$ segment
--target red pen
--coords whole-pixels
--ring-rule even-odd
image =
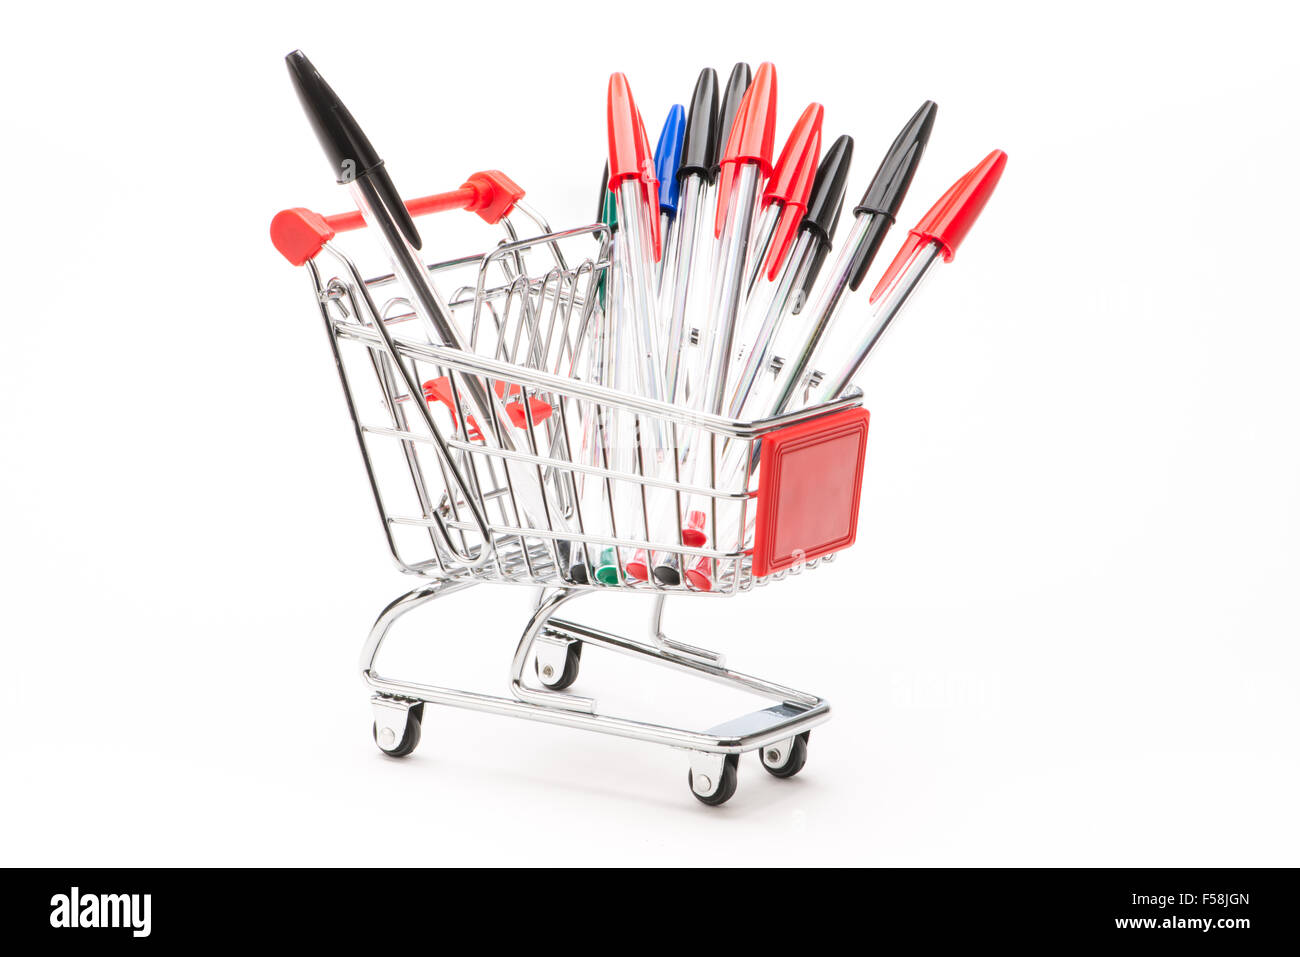
[[[892,322],[910,299],[934,264],[940,261],[949,262],[983,210],[999,181],[1007,161],[1007,153],[995,149],[979,164],[959,179],[921,219],[913,229],[871,294],[870,302],[874,307],[871,319],[856,349],[832,374],[819,378],[814,388],[815,402],[831,401],[845,390]]]
[[[770,280],[775,279],[794,241],[796,231],[806,211],[819,160],[824,107],[814,102],[807,107],[793,128],[777,160],[763,193],[763,208],[751,242],[747,270],[746,296],[752,295],[757,279],[765,272]]]
[[[630,306],[635,345],[635,368],[641,395],[656,400],[665,398],[664,374],[658,334],[656,264],[661,255],[658,185],[653,157],[642,119],[624,75],[617,72],[610,77],[608,96],[609,190],[615,195],[622,242],[623,264],[627,272],[626,297]]]
[[[754,224],[754,215],[763,178],[771,174],[776,104],[776,74],[772,63],[762,63],[741,102],[722,158],[714,234],[719,238],[717,271],[714,277],[709,352],[703,400],[697,407],[717,415],[723,411],[727,371],[731,360],[738,316],[745,292],[744,271]]]

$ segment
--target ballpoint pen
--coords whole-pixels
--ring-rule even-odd
[[[932,129],[938,106],[927,100],[916,112],[895,139],[854,212],[855,218],[830,275],[815,302],[800,319],[800,341],[792,354],[784,357],[774,398],[765,409],[746,408],[760,416],[783,412],[807,371],[816,349],[835,320],[849,290],[856,290],[861,284],[888,230],[893,223],[920,161]]]
[[[660,259],[659,283],[662,284],[662,275],[672,269],[671,262],[674,250],[673,234],[679,196],[678,174],[686,123],[686,113],[683,106],[676,104],[671,107],[660,134],[654,153],[655,168],[659,186],[658,191],[661,243],[664,255]]]
[[[628,305],[636,342],[636,372],[642,397],[661,400],[665,393],[662,357],[658,339],[658,324],[655,297],[655,264],[661,257],[658,188],[653,159],[643,123],[624,74],[616,73],[610,77],[607,106],[610,178],[609,189],[615,196],[621,235],[620,255],[626,269],[625,301]]]
[[[722,412],[728,365],[731,359],[739,311],[744,293],[744,267],[753,227],[755,209],[763,177],[771,174],[777,88],[775,68],[769,62],[759,67],[737,111],[720,165],[714,232],[719,241],[718,258],[711,298],[710,356],[706,368],[705,389],[698,407],[715,414]]]
[[[949,262],[985,207],[1001,177],[1007,161],[1007,153],[996,149],[955,183],[917,223],[871,294],[870,302],[874,307],[871,320],[861,334],[856,348],[826,376],[819,375],[811,390],[816,401],[831,401],[848,387],[868,356],[937,261]]]
[[[836,233],[842,211],[853,148],[853,138],[843,134],[830,147],[823,158],[800,232],[800,239],[807,232],[812,243],[800,262],[798,243],[790,263],[798,268],[793,277],[793,287],[785,298],[784,308],[774,315],[774,327],[764,335],[760,330],[759,338],[764,344],[762,351],[751,352],[737,377],[728,413],[740,417],[745,407],[767,409],[785,356],[802,341],[798,323],[789,322],[806,306],[808,294],[833,247],[832,240]],[[797,326],[793,332],[786,327]]]
[[[418,253],[423,242],[379,155],[349,111],[304,54],[297,50],[286,56],[286,64],[300,102],[339,183],[346,184],[372,233],[379,237],[396,273],[406,287],[413,310],[437,342],[467,352],[471,352],[449,309],[431,283],[425,264]],[[501,400],[478,376],[462,376],[459,384],[485,442],[494,441],[504,452],[529,448],[529,437],[513,423]],[[506,463],[530,523],[536,528],[553,529],[564,520],[550,507],[536,474],[507,458]],[[396,363],[410,395],[420,395],[424,390],[403,362]],[[568,567],[564,543],[549,539],[558,568]]]
[[[635,382],[620,382],[619,388],[658,401],[665,397],[663,358],[660,347],[655,275],[655,264],[661,257],[658,184],[652,155],[642,119],[624,75],[617,72],[610,77],[607,105],[610,177],[610,191],[615,194],[620,233],[618,262],[623,282],[621,297],[632,325],[634,350],[624,348],[624,330],[619,331],[617,375],[630,365],[634,371]],[[635,464],[646,478],[657,477],[664,457],[674,458],[661,419],[650,417],[639,428],[629,421],[631,443],[627,447],[637,452]],[[650,514],[659,512],[648,500],[657,500],[656,491],[644,486],[640,489],[645,505],[644,541],[651,540]],[[618,436],[624,436],[623,421],[628,416],[620,414]],[[637,566],[648,574],[645,560]],[[616,316],[616,326],[625,320]],[[626,366],[623,355],[631,357]]]
[[[659,300],[660,318],[664,336],[665,398],[678,405],[687,401],[688,380],[696,368],[693,357],[705,347],[692,345],[692,329],[703,324],[696,318],[707,306],[708,264],[712,254],[712,242],[705,239],[703,230],[712,226],[709,191],[719,150],[719,101],[717,75],[712,68],[704,68],[698,76],[685,119],[676,178],[679,187],[677,210],[665,253]],[[677,495],[668,501],[656,497],[653,524],[667,541],[683,530],[681,542],[689,547],[702,545],[703,513],[689,511],[679,515]],[[633,557],[630,574],[644,576],[652,564],[658,581],[677,585],[676,560],[657,555],[652,563],[648,554],[643,550]],[[739,63],[734,74],[748,84],[748,67]],[[675,437],[682,445],[689,445],[690,436],[678,433]],[[672,449],[680,463],[682,448]]]
[[[706,193],[706,204],[711,210],[716,208],[721,181],[722,160],[740,107],[752,83],[752,74],[748,63],[738,62],[733,67],[723,92],[719,110],[716,149],[710,168],[710,183]],[[698,407],[706,389],[713,336],[712,298],[708,298],[698,307],[692,329],[697,347],[693,352],[687,387],[691,394],[693,406]],[[706,274],[703,292],[712,297],[721,249],[716,227],[705,235],[705,252],[702,256],[703,270]]]
[[[687,115],[678,170],[679,195],[676,222],[668,256],[671,266],[664,269],[660,292],[662,327],[666,330],[665,379],[665,399],[675,403],[685,402],[687,371],[691,356],[688,311],[692,303],[692,290],[703,271],[701,264],[708,246],[700,244],[703,214],[707,206],[707,193],[718,148],[718,85],[715,70],[705,67],[697,79]],[[694,300],[702,299],[697,290]]]
[[[762,207],[749,248],[745,296],[751,296],[759,277],[765,268],[773,278],[794,238],[795,232],[802,220],[818,163],[824,107],[814,102],[807,107],[793,128],[776,162],[762,195]],[[780,251],[775,264],[769,261],[769,251],[774,245]]]
[[[729,136],[719,164],[717,199],[714,215],[715,258],[706,325],[701,328],[701,388],[692,387],[690,406],[719,415],[724,402],[727,375],[744,288],[744,267],[763,178],[771,174],[777,89],[775,69],[769,62],[761,64],[737,108]],[[711,476],[716,466],[710,449],[693,452],[689,444],[681,443],[678,452],[682,475],[693,476],[698,472]],[[688,520],[698,512],[709,513],[708,503],[688,500],[684,512]]]
[[[601,220],[611,231],[607,276],[609,281],[609,306],[605,316],[605,339],[602,345],[598,384],[633,393],[638,385],[635,364],[635,340],[621,323],[628,313],[626,296],[627,274],[622,246],[622,231],[618,220],[614,194],[605,188]],[[603,469],[623,473],[631,470],[632,448],[631,423],[616,409],[589,404],[586,412],[593,417],[594,444],[591,463]],[[615,516],[630,514],[629,504],[632,494],[626,483],[588,476],[588,487],[595,490],[584,501],[593,502],[610,534],[616,537]],[[614,548],[604,547],[594,563],[594,577],[600,584],[615,585],[620,583],[619,559]]]
[[[608,166],[607,162],[602,175],[597,221],[609,228],[608,265],[598,287],[601,308],[596,335],[590,344],[590,355],[587,371],[588,380],[603,386],[615,387],[614,365],[617,360],[615,319],[621,312],[617,270],[613,267],[617,259],[618,226],[613,194],[608,189]],[[580,462],[607,469],[613,444],[612,436],[613,423],[601,416],[595,403],[588,402],[582,412]],[[593,534],[593,527],[606,527],[605,482],[580,470],[575,477],[578,484],[577,492],[583,527],[587,534]],[[569,571],[570,580],[580,584],[588,582],[588,567],[593,568],[595,580],[604,584],[618,584],[618,573],[612,548],[604,547],[596,557],[585,544],[573,556]]]
[[[773,249],[759,281],[771,287],[755,300],[763,306],[762,320],[744,354],[740,355],[737,369],[729,384],[728,415],[739,417],[762,372],[771,361],[773,343],[777,341],[784,318],[799,307],[803,289],[812,283],[811,277],[829,250],[845,192],[852,157],[853,139],[843,134],[828,149],[819,166],[807,198],[794,247],[778,278],[774,273],[781,260],[780,244]],[[779,243],[784,245],[791,241],[783,230]]]
[[[827,149],[820,164],[801,229],[813,229],[817,241],[807,267],[803,270],[788,306],[791,315],[798,315],[805,304],[808,296],[832,247],[842,211],[853,152],[854,142],[851,136],[841,135]]]
[[[774,296],[778,289],[774,284],[795,241],[796,232],[804,217],[817,170],[824,110],[819,104],[811,104],[796,123],[774,167],[763,194],[762,207],[748,254],[743,302],[728,375],[731,383],[756,339],[770,308],[784,308],[784,300],[793,287],[793,280],[780,291],[780,302]],[[756,283],[763,274],[770,280],[760,286]]]

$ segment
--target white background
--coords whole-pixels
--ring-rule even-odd
[[[5,95],[3,429],[3,669],[0,673],[0,862],[8,864],[466,863],[1292,865],[1299,863],[1297,728],[1300,346],[1295,290],[1298,137],[1293,12],[1284,4],[943,4],[495,5],[357,4],[21,5],[7,12],[0,69]],[[607,74],[626,71],[653,136],[669,103],[686,99],[700,66],[774,60],[780,79],[780,139],[808,100],[825,103],[827,134],[857,137],[851,193],[859,192],[899,126],[927,96],[941,104],[937,127],[901,219],[910,224],[948,184],[995,146],[1011,154],[1006,174],[983,219],[872,361],[863,382],[873,417],[858,545],[832,566],[736,600],[669,603],[670,632],[724,650],[735,667],[825,695],[836,707],[799,779],[771,781],[748,755],[733,802],[713,811],[690,798],[680,752],[474,713],[428,709],[420,751],[403,763],[379,755],[354,660],[374,613],[407,586],[388,563],[306,279],[271,249],[266,226],[283,206],[347,209],[293,96],[281,58],[302,47],[353,109],[408,194],[447,190],[478,168],[504,168],[557,226],[590,222],[602,157]],[[527,611],[528,591],[482,587],[429,607],[394,644],[384,671],[504,693],[508,655]],[[592,651],[579,687],[645,716],[714,722],[749,704]],[[464,252],[496,235],[447,216],[423,230],[433,252]],[[593,618],[643,634],[646,603],[610,597]]]

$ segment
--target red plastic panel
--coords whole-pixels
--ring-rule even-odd
[[[757,497],[753,573],[760,577],[850,546],[855,542],[869,415],[864,409],[852,409],[785,428],[762,438],[760,465],[760,485]]]

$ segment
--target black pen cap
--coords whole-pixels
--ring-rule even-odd
[[[843,207],[853,150],[853,138],[842,134],[831,145],[821,159],[810,197],[807,212],[800,228],[813,231],[817,240],[811,263],[797,297],[797,313],[807,299],[831,248],[834,235]]]
[[[741,62],[733,66],[721,103],[721,111],[719,116],[717,146],[711,170],[715,178],[720,169],[720,161],[730,135],[731,129],[741,102],[752,81],[751,69],[747,63]]]
[[[384,167],[384,163],[353,116],[305,55],[297,49],[286,56],[286,63],[299,100],[328,159],[337,182],[346,183],[365,177],[374,187],[391,217],[416,249],[421,249],[421,239],[405,206]]]
[[[867,213],[876,214],[862,245],[851,275],[850,288],[855,291],[859,288],[887,232],[894,222],[927,145],[937,112],[937,103],[927,100],[915,113],[897,136],[854,211],[855,215]]]
[[[822,157],[816,174],[801,228],[814,230],[821,245],[829,245],[834,233],[834,224],[842,207],[847,185],[847,180],[852,158],[854,142],[851,136],[841,135],[831,144]]]
[[[706,68],[699,74],[689,106],[680,163],[677,173],[678,181],[688,175],[711,176],[714,163],[718,156],[718,114],[719,94],[717,73],[713,68]]]

